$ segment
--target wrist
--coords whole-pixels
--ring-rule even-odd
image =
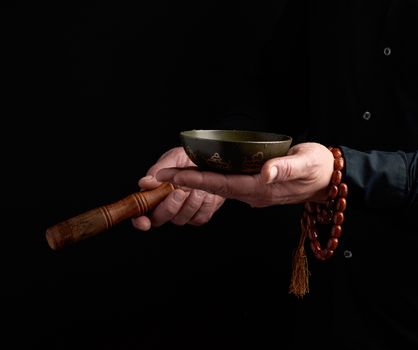
[[[321,168],[322,168],[320,177],[318,182],[320,189],[308,200],[311,202],[323,204],[329,200],[329,194],[335,170],[335,157],[330,147],[324,147],[325,149],[326,156],[322,157],[323,158]]]

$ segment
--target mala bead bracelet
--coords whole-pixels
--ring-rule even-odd
[[[334,170],[332,174],[328,196],[326,203],[322,203],[306,202],[301,224],[302,230],[306,232],[310,242],[310,247],[315,257],[319,260],[326,260],[332,256],[339,243],[339,239],[342,232],[342,225],[344,221],[344,212],[346,208],[346,199],[348,192],[347,184],[342,182],[342,171],[344,167],[344,161],[340,148],[328,147],[334,157]],[[322,248],[318,238],[318,229],[317,224],[327,225],[331,225],[330,236],[327,242],[326,247]]]
[[[346,199],[348,192],[348,187],[346,183],[342,182],[343,177],[344,161],[341,150],[337,147],[328,147],[334,157],[334,168],[329,186],[328,197],[325,203],[305,202],[304,210],[301,221],[301,229],[302,231],[298,246],[295,251],[293,257],[293,268],[289,292],[299,297],[302,297],[309,292],[309,285],[308,281],[309,277],[308,263],[304,245],[307,236],[310,241],[310,247],[315,257],[319,260],[324,261],[331,257],[338,246],[340,237],[342,233],[342,225],[344,221],[344,213],[347,204]],[[319,225],[330,226],[330,235],[326,244],[326,247],[322,247],[319,238]]]

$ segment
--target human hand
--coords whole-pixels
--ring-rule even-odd
[[[253,207],[264,207],[274,205],[301,203],[307,201],[314,201],[321,202],[327,200],[328,188],[333,170],[334,159],[332,153],[324,146],[318,143],[311,142],[298,144],[290,148],[286,156],[268,160],[263,166],[260,173],[255,175],[223,174],[213,172],[199,171],[197,169],[167,168],[159,170],[156,176],[159,181],[168,181],[174,184],[204,191],[226,198],[235,199],[247,203]]]
[[[149,230],[152,226],[157,227],[169,222],[179,225],[183,225],[188,224],[196,226],[202,225],[208,222],[212,216],[221,206],[225,200],[223,197],[203,191],[199,189],[189,189],[181,185],[181,188],[176,189],[167,196],[151,213],[132,219],[133,226],[138,229],[144,231]],[[147,175],[139,180],[139,185],[142,190],[151,190],[162,184],[155,176],[162,169],[175,167],[176,169],[183,168],[197,167],[189,158],[182,147],[176,147],[164,153],[152,167],[148,170]]]

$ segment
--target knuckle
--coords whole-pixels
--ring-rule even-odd
[[[175,202],[172,202],[168,203],[164,210],[166,214],[166,216],[172,217],[177,214],[179,210],[178,206]]]
[[[277,175],[277,181],[284,181],[290,178],[292,174],[292,167],[290,163],[290,162],[283,160],[282,164],[281,164],[279,173]]]
[[[232,193],[230,188],[227,184],[221,183],[218,188],[217,187],[216,193],[224,197],[230,197]]]
[[[201,194],[197,193],[197,191],[193,191],[191,195],[189,197],[187,201],[188,211],[193,211],[195,212],[201,207],[203,199]]]

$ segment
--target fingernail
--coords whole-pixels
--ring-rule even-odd
[[[151,180],[155,177],[152,175],[148,175],[144,177],[143,176],[142,180]]]
[[[275,166],[271,167],[271,168],[269,172],[269,175],[267,183],[270,183],[274,181],[278,173],[278,170],[276,166]]]
[[[180,203],[181,202],[183,201],[185,197],[185,193],[182,191],[174,191],[174,192],[173,196],[175,201]]]

